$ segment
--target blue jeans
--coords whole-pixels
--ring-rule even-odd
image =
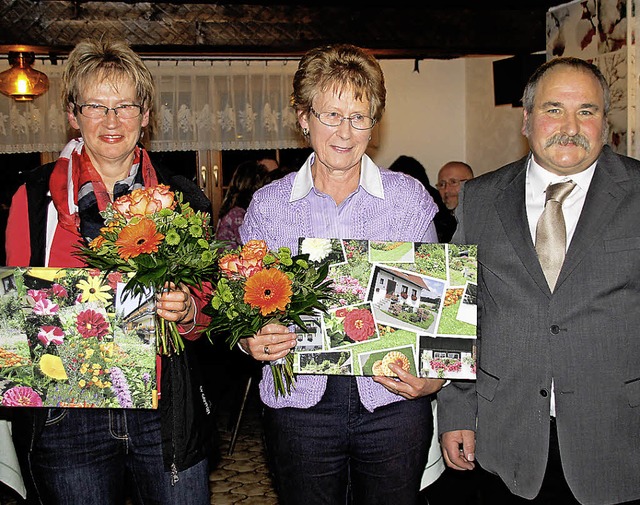
[[[265,438],[270,467],[273,472],[280,505],[339,505],[348,503],[350,493],[353,505],[415,505],[420,487],[420,480],[426,464],[433,426],[430,398],[397,402],[377,409],[373,412],[368,412],[360,402],[355,377],[329,376],[325,395],[318,404],[308,409],[286,408],[265,410]]]
[[[29,469],[38,492],[40,503],[67,505],[102,505],[123,504],[128,493],[136,504],[159,504],[209,505],[208,468],[207,459],[178,474],[179,479],[173,486],[171,472],[165,471],[162,455],[160,424],[160,415],[158,411],[109,409],[50,409],[47,423],[29,455]],[[132,490],[127,490],[126,481],[132,483]]]

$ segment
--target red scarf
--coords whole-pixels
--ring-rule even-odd
[[[111,201],[101,176],[92,163],[86,150],[82,137],[70,141],[63,149],[56,163],[51,176],[49,185],[53,202],[58,214],[59,225],[80,237],[80,219],[78,213],[78,190],[88,182],[92,183],[99,210],[103,211]],[[142,161],[141,165],[142,175],[145,187],[153,186],[158,184],[157,175],[144,148],[136,146],[134,152],[134,159],[132,167]]]

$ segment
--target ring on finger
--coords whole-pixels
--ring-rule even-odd
[[[263,351],[265,355],[269,355],[270,353],[269,347],[265,345],[263,349]]]

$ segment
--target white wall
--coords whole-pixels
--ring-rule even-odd
[[[497,58],[466,58],[466,102],[467,106],[466,125],[466,145],[467,161],[472,167],[476,176],[491,171],[524,156],[528,151],[527,139],[521,134],[522,118],[522,108],[509,105],[495,106],[494,101],[493,78],[493,69],[492,62]]]
[[[425,166],[431,183],[435,184],[439,168],[447,161],[456,160],[466,161],[473,167],[476,175],[493,170],[524,155],[527,151],[526,139],[520,133],[522,109],[508,106],[494,107],[492,63],[495,58],[483,57],[448,60],[419,60],[419,73],[414,71],[414,60],[382,60],[381,65],[385,74],[387,90],[387,107],[382,120],[374,133],[368,154],[381,166],[388,166],[400,155],[413,156]]]
[[[449,159],[465,158],[465,69],[464,60],[419,60],[419,73],[414,71],[414,60],[382,60],[381,65],[384,71],[387,90],[387,107],[379,128],[379,146],[370,153],[380,166],[388,166],[400,155],[413,156],[425,166],[431,183],[435,185],[438,168]]]

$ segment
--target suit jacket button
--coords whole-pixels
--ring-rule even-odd
[[[550,328],[550,330],[551,334],[556,335],[560,332],[560,329],[558,325],[552,325]]]
[[[545,389],[541,389],[540,392],[539,392],[542,397],[546,398],[548,395],[548,391]]]

